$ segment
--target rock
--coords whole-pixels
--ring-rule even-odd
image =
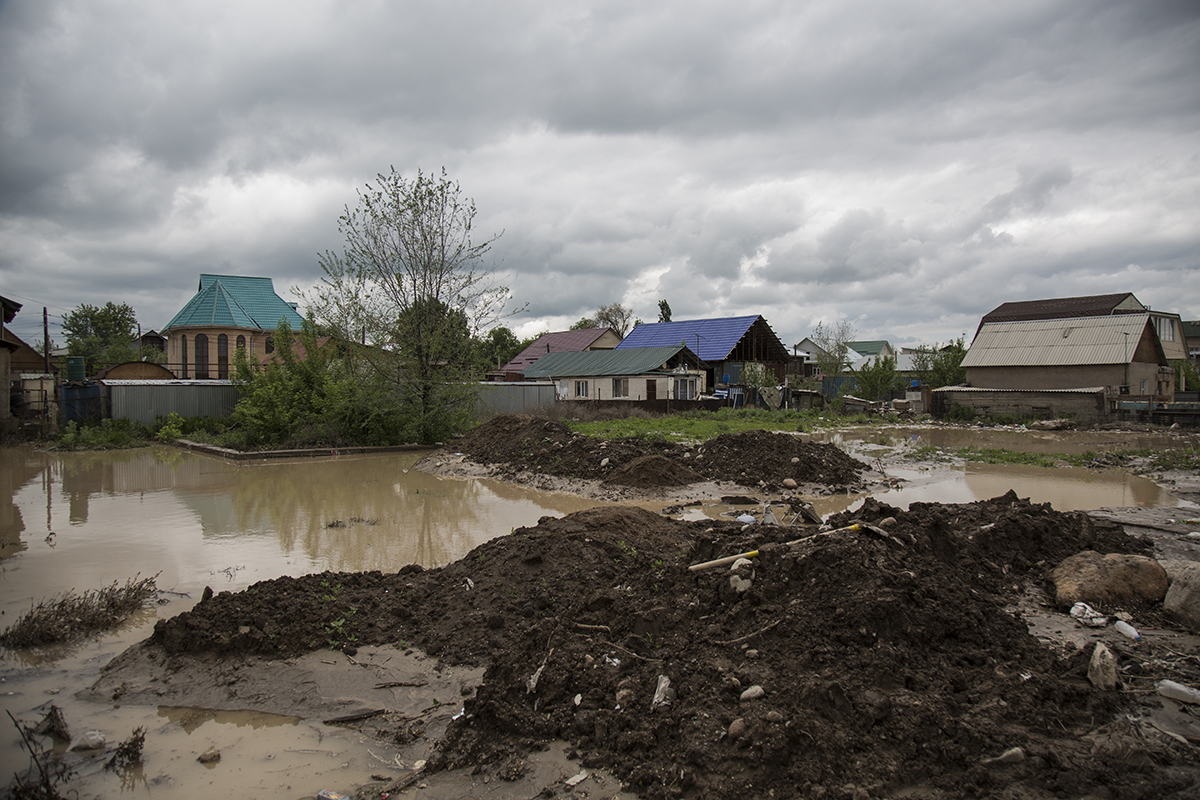
[[[1162,563],[1171,582],[1163,602],[1164,610],[1175,620],[1194,631],[1200,631],[1200,564],[1189,561],[1170,561]]]
[[[782,485],[786,488],[791,489],[797,488],[798,484],[793,478],[787,478],[782,481]]]
[[[609,464],[610,460],[608,457],[606,457],[602,459],[600,463],[600,467],[605,467]]]
[[[742,692],[739,699],[742,701],[757,699],[765,696],[765,691],[761,686],[756,684],[751,686]]]
[[[1026,757],[1024,750],[1020,747],[1013,747],[998,756],[994,758],[986,759],[981,762],[984,766],[996,766],[1016,764],[1024,761]]]
[[[784,715],[780,712],[776,710],[771,710],[765,716],[767,721],[778,724],[783,722],[785,719]]]
[[[616,704],[622,707],[627,707],[632,703],[636,695],[634,691],[628,688],[619,690],[616,694]]]
[[[103,733],[97,730],[93,730],[85,732],[76,743],[70,748],[73,750],[92,750],[104,748],[106,744],[106,739]]]
[[[1155,560],[1144,556],[1121,554],[1102,555],[1089,549],[1063,560],[1049,575],[1056,590],[1056,600],[1061,607],[1067,608],[1079,601],[1102,607],[1123,604],[1131,601],[1149,603],[1160,603],[1167,593],[1169,582],[1166,570]]]
[[[736,718],[730,725],[726,734],[733,740],[738,740],[748,732],[748,726],[743,718]]]
[[[1110,690],[1117,688],[1117,665],[1115,656],[1103,642],[1096,643],[1089,665],[1087,675],[1089,680],[1097,689]]]
[[[799,463],[800,461],[799,457],[793,457],[790,463],[794,465]]]
[[[215,763],[221,759],[221,755],[219,750],[212,746],[211,746],[199,755],[197,759],[200,763],[205,764]]]

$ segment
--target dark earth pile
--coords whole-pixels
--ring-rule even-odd
[[[704,480],[727,481],[777,490],[788,477],[800,484],[818,485],[825,491],[841,492],[861,485],[861,474],[870,467],[832,445],[807,442],[793,435],[758,430],[720,435],[697,447],[658,439],[631,437],[602,440],[573,433],[560,421],[526,415],[501,415],[476,428],[454,443],[454,448],[479,463],[497,466],[498,474],[509,477],[525,472],[587,480],[592,479],[628,486],[650,487],[675,486]],[[669,478],[664,478],[663,460],[668,460],[698,476],[693,478],[677,468]]]
[[[1011,494],[988,501],[961,505],[916,504],[905,512],[869,500],[857,517],[881,525],[888,538],[867,530],[806,538],[802,527],[681,522],[628,506],[600,508],[552,519],[481,545],[458,562],[439,569],[283,578],[203,599],[193,610],[157,624],[152,641],[167,650],[282,655],[332,645],[408,642],[450,662],[487,665],[483,683],[430,762],[432,769],[469,765],[498,770],[552,739],[566,739],[584,767],[608,767],[643,797],[881,797],[906,789],[908,798],[1195,797],[1197,770],[1191,746],[1140,739],[1120,714],[1125,694],[1094,690],[1086,679],[1086,654],[1062,658],[1032,636],[1010,607],[1025,583],[1040,583],[1060,558],[1082,550],[1141,552],[1147,547],[1112,525],[1020,500]],[[728,567],[692,573],[688,565],[757,548],[762,554],[736,573],[751,585],[737,592]],[[980,762],[1019,745],[1028,757],[1018,764],[985,767]],[[670,681],[665,703],[652,708],[662,676]],[[741,700],[742,693],[757,685],[763,696]]]

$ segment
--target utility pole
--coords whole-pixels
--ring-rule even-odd
[[[43,309],[43,319],[44,335],[43,339],[44,359],[44,372],[50,374],[50,342],[48,334],[48,311],[45,306]]]

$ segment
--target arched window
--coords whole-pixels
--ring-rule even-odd
[[[265,341],[265,353],[270,354],[274,352],[274,344],[273,337],[268,336]]]
[[[229,375],[228,337],[225,333],[218,336],[217,352],[218,378],[223,380],[228,379]]]
[[[180,339],[181,359],[181,378],[186,379],[189,377],[188,370],[188,340],[186,335],[181,335]]]
[[[206,379],[210,378],[209,371],[208,337],[204,334],[197,334],[195,337],[195,371],[197,379]]]
[[[245,351],[246,345],[246,339],[244,335],[239,335],[236,340],[236,349]],[[245,355],[249,356],[248,351]]]

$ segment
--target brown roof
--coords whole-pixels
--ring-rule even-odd
[[[500,372],[520,373],[535,363],[540,357],[551,352],[583,352],[612,329],[605,327],[547,333],[542,335],[501,368]]]
[[[1117,313],[1133,312],[1146,310],[1130,292],[1114,294],[1046,299],[1029,301],[1006,302],[997,307],[982,318],[978,330],[988,323],[1101,316]],[[1124,302],[1131,307],[1125,309],[1118,309]],[[1132,298],[1132,305],[1126,302]]]

